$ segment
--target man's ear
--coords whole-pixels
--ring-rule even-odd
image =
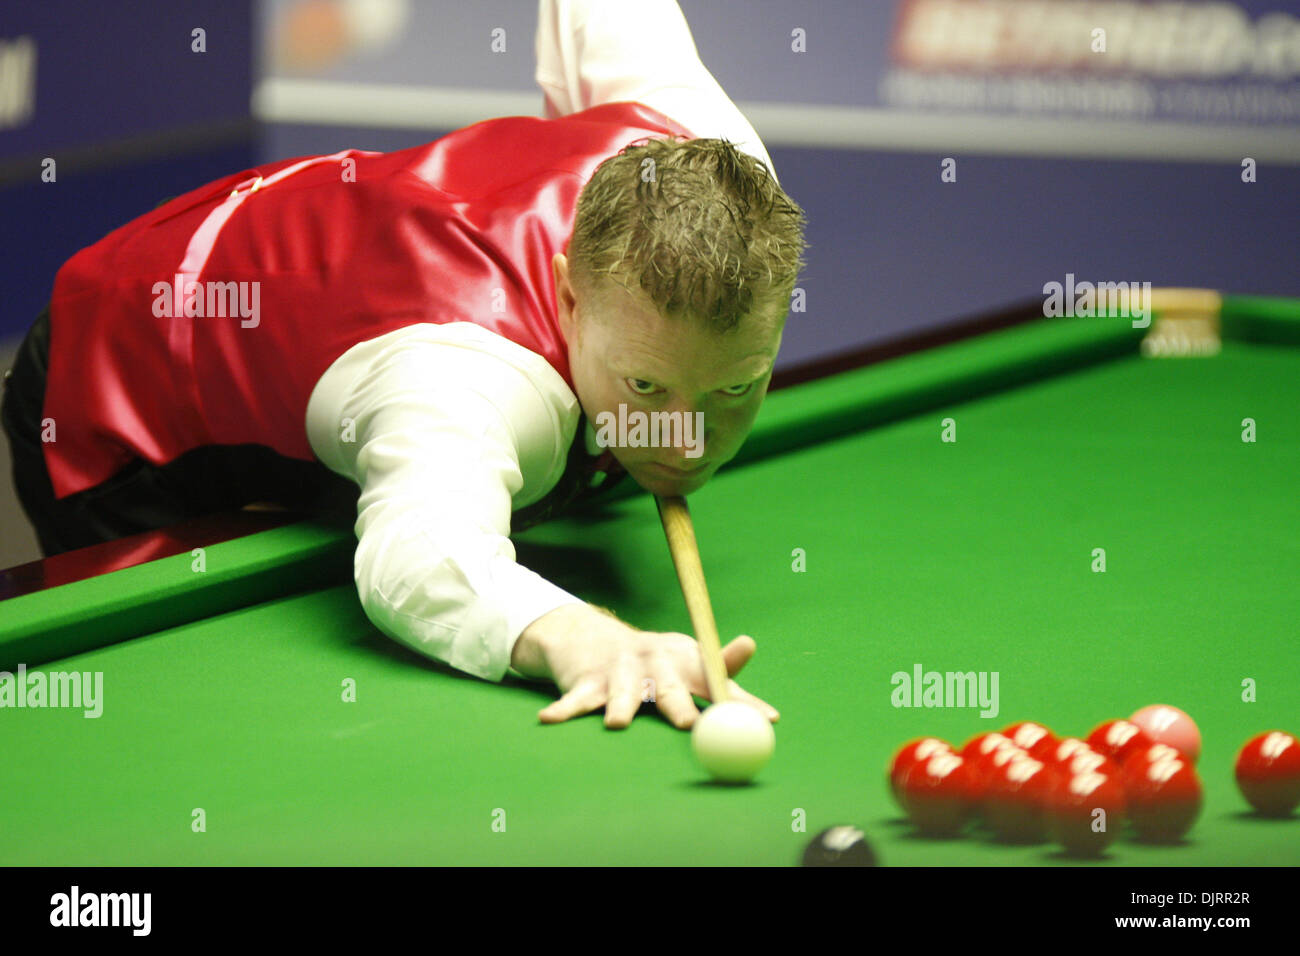
[[[576,328],[575,314],[576,310],[576,298],[569,274],[568,259],[562,254],[558,253],[553,256],[552,267],[556,299],[557,313],[561,331],[566,341],[572,342]]]

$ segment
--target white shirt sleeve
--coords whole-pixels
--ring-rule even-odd
[[[507,671],[514,643],[527,625],[549,611],[580,600],[517,563],[509,534],[512,510],[540,500],[561,477],[579,417],[578,399],[543,357],[471,323],[415,324],[357,345],[334,362],[314,388],[307,410],[307,432],[312,448],[326,466],[360,485],[354,577],[365,614],[380,630],[414,650],[484,679],[500,680]]]
[[[775,169],[756,131],[701,62],[687,23],[676,0],[539,0],[536,79],[545,95],[545,116],[554,118],[610,102],[635,101],[659,111],[701,138],[724,138],[764,163],[775,178]]]

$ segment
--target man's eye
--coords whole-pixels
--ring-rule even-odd
[[[652,394],[658,390],[657,386],[653,383],[642,379],[631,378],[626,380],[629,387],[634,393],[641,395],[648,395]]]
[[[753,382],[745,384],[726,387],[721,391],[728,396],[737,397],[742,396],[749,392],[753,386]]]

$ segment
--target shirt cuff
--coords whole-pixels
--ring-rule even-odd
[[[509,603],[505,604],[506,632],[510,637],[505,650],[505,671],[519,675],[509,665],[515,644],[528,626],[541,617],[560,607],[585,602],[522,565],[516,565],[518,572],[512,581],[513,591]]]

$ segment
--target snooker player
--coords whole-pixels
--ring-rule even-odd
[[[20,498],[47,555],[258,501],[323,512],[345,507],[356,517],[355,581],[365,613],[380,631],[423,654],[488,680],[511,672],[556,683],[562,695],[538,715],[552,723],[601,709],[610,728],[629,724],[650,681],[658,708],[676,727],[689,728],[699,716],[691,694],[708,697],[696,642],[684,634],[641,632],[518,565],[509,534],[628,477],[655,495],[685,495],[701,487],[744,441],[767,390],[802,252],[803,213],[781,190],[762,142],[701,62],[675,0],[618,4],[579,0],[540,0],[536,77],[545,95],[545,117],[486,120],[420,147],[384,154],[356,150],[267,164],[175,197],[80,252],[60,268],[49,307],[26,338],[6,382],[3,411]],[[620,411],[700,416],[704,438],[690,447],[601,446],[593,422]],[[728,674],[734,677],[756,650],[752,638],[740,635],[723,648]],[[776,720],[777,712],[731,682],[732,693]]]

